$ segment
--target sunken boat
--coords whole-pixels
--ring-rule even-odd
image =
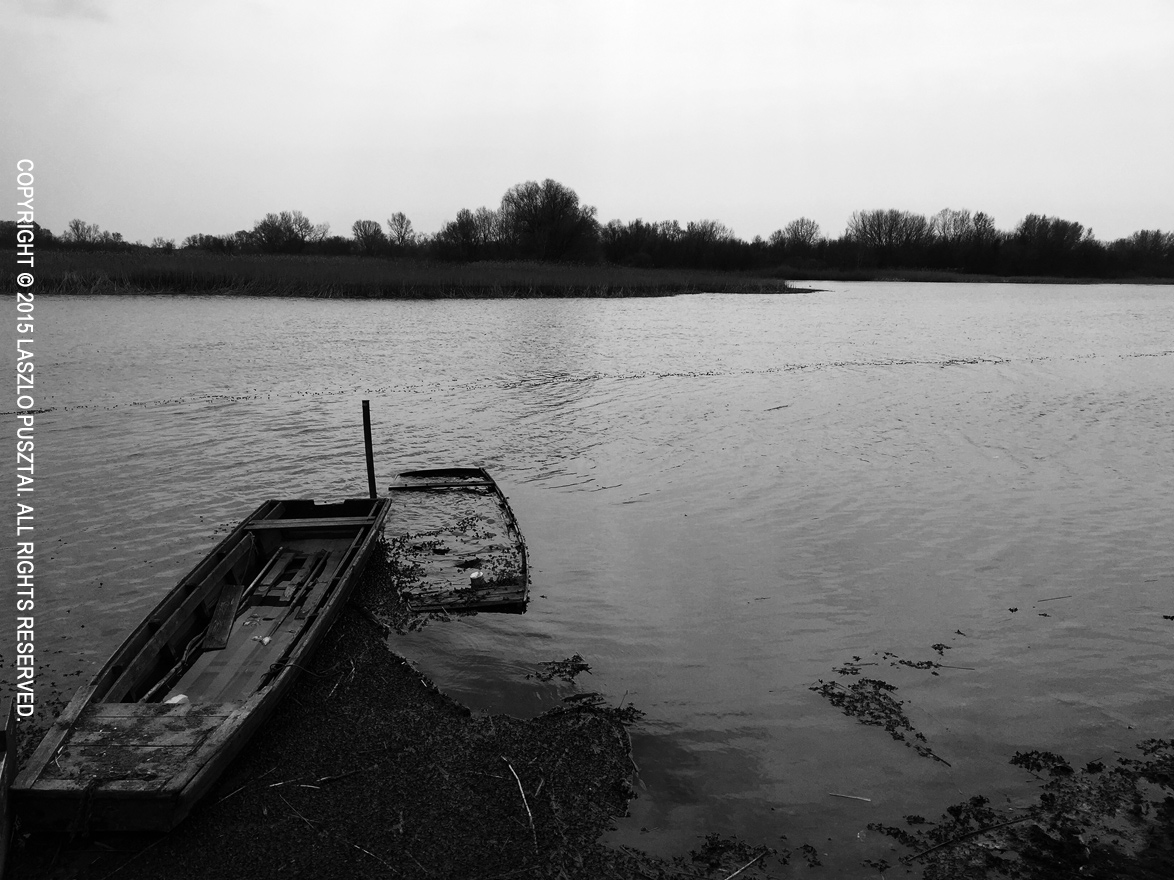
[[[78,691],[16,778],[11,793],[23,828],[87,833],[100,831],[169,830],[183,819],[275,709],[344,605],[377,541],[391,503],[387,497],[318,504],[310,500],[270,500],[261,505],[177,583],[120,646],[92,681]]]
[[[490,474],[482,467],[448,467],[400,472],[388,491],[392,505],[385,530],[392,558],[403,579],[400,595],[415,612],[486,611],[524,613],[529,597],[529,576],[526,545],[508,500]]]

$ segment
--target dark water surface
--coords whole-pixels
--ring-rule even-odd
[[[72,693],[189,565],[264,498],[364,495],[360,400],[371,399],[379,482],[405,468],[478,462],[490,468],[510,497],[531,549],[534,600],[526,616],[482,616],[431,625],[394,643],[447,691],[475,708],[531,715],[587,689],[647,713],[633,732],[641,793],[614,839],[665,853],[690,848],[706,830],[831,852],[823,864],[850,875],[887,846],[866,823],[898,824],[907,812],[936,817],[949,804],[981,792],[999,806],[1024,802],[1035,791],[1030,776],[1006,763],[1017,750],[1048,749],[1080,762],[1112,759],[1146,737],[1171,735],[1174,616],[1174,292],[1170,287],[848,284],[801,296],[708,295],[644,300],[365,302],[179,297],[40,298],[37,303],[37,406],[36,456],[39,694]],[[941,764],[849,718],[810,689],[856,656],[863,675],[888,681]],[[525,674],[577,651],[593,668],[573,685],[539,683]],[[12,614],[0,621],[0,635],[11,645]],[[967,668],[919,669],[899,659]]]

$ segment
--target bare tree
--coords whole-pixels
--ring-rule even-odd
[[[956,210],[944,208],[931,218],[930,223],[931,232],[936,239],[947,244],[954,245],[962,244],[973,238],[974,222],[968,209]]]
[[[402,212],[396,212],[387,221],[390,241],[395,245],[402,248],[411,246],[416,240],[416,234],[413,228],[411,220]]]
[[[878,266],[884,267],[892,265],[899,261],[910,263],[919,259],[919,252],[932,238],[930,224],[924,215],[893,209],[854,212],[849,220],[846,235],[876,256]]]
[[[62,237],[66,241],[78,244],[94,244],[100,241],[102,232],[98,224],[88,224],[80,219],[76,218],[69,221],[67,228]]]
[[[502,239],[514,248],[521,256],[541,260],[560,260],[582,251],[599,240],[595,207],[580,205],[579,198],[573,190],[551,179],[547,179],[541,184],[531,181],[515,185],[503,197],[499,214]]]
[[[297,253],[303,251],[307,242],[323,240],[329,233],[329,223],[316,226],[300,211],[284,211],[279,214],[270,213],[256,223],[252,232],[252,238],[260,250],[272,253]]]
[[[379,253],[387,242],[379,222],[370,220],[356,220],[352,227],[352,234],[357,248],[360,254],[371,255]]]
[[[707,244],[733,240],[735,236],[732,230],[720,221],[705,219],[706,220],[688,222],[685,231],[685,237],[699,243]]]
[[[787,245],[800,250],[808,250],[814,247],[822,237],[820,226],[817,222],[805,217],[801,217],[787,224],[782,231]]]
[[[476,241],[483,247],[488,247],[500,241],[500,218],[499,213],[486,207],[480,207],[472,215],[475,228]]]

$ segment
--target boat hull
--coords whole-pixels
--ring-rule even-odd
[[[478,467],[453,467],[401,472],[389,488],[392,504],[386,531],[393,563],[409,582],[400,593],[415,612],[484,611],[524,613],[530,596],[527,547],[505,494],[485,469]]]
[[[89,685],[81,689],[53,725],[13,786],[12,795],[24,828],[77,832],[171,829],[186,816],[275,709],[346,602],[382,531],[389,504],[385,499],[360,499],[325,505],[305,500],[265,502],[191,570],[131,634]]]

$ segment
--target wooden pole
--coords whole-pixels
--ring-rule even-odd
[[[377,498],[377,493],[374,466],[370,416],[369,401],[363,399],[362,404],[365,449],[369,494],[371,498]]]

